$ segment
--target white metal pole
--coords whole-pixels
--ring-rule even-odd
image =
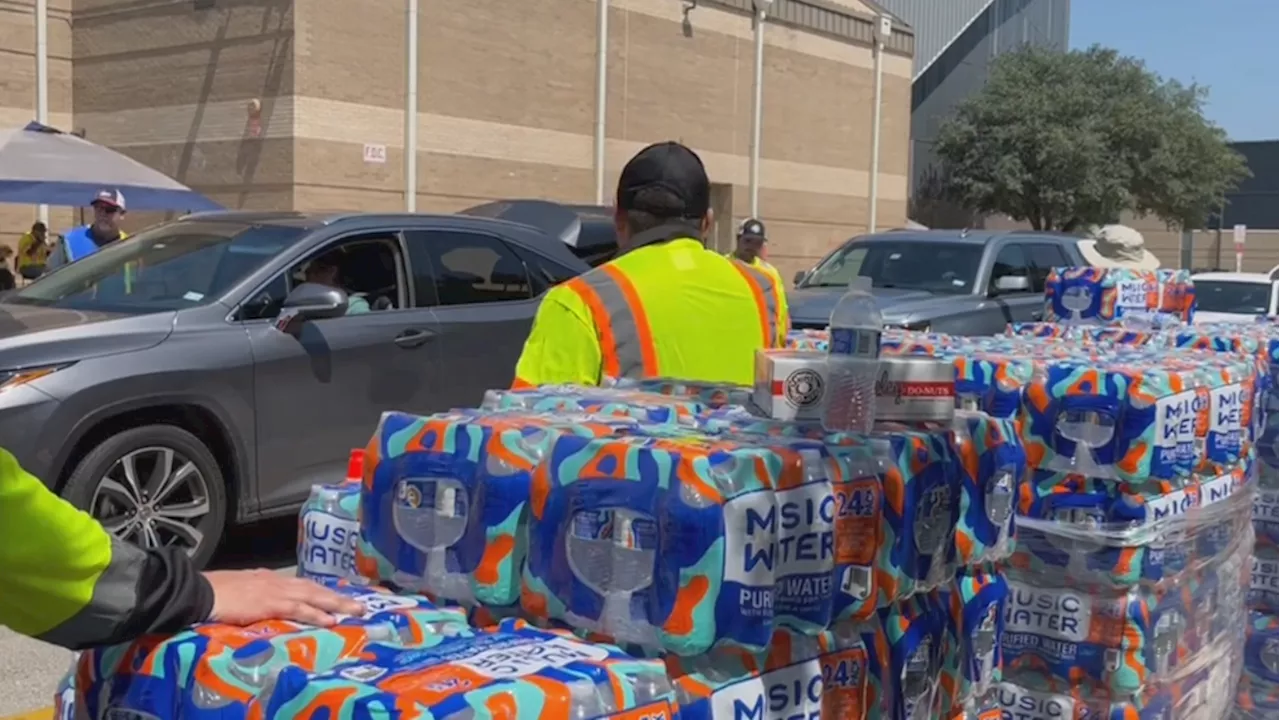
[[[759,219],[759,182],[761,150],[763,100],[763,86],[764,31],[766,11],[763,6],[758,5],[755,15],[753,95],[753,109],[749,164],[750,216]]]
[[[48,56],[48,0],[36,0],[35,8],[36,52],[36,121],[43,125],[49,125],[49,105],[48,101],[49,89]],[[47,226],[49,221],[49,205],[38,205],[38,219]]]
[[[597,46],[596,69],[596,106],[595,111],[593,159],[595,175],[595,201],[598,206],[605,204],[606,192],[605,162],[606,144],[606,122],[608,82],[608,28],[609,0],[597,0]]]
[[[407,80],[404,126],[405,206],[407,212],[416,212],[417,176],[417,160],[418,86],[419,74],[418,70],[419,0],[407,0],[406,74]]]
[[[877,32],[874,44],[874,80],[872,132],[872,146],[870,163],[868,225],[868,232],[875,232],[877,228],[878,214],[878,187],[882,102],[883,72],[883,38]]]

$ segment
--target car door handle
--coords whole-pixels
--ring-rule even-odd
[[[435,334],[433,331],[421,329],[410,329],[402,332],[394,338],[394,343],[401,348],[415,348],[420,346],[433,338]]]

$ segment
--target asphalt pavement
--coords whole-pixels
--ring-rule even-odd
[[[44,720],[50,716],[49,711],[57,685],[68,669],[71,661],[71,652],[19,636],[0,626],[0,720],[12,720],[15,715],[26,720]],[[232,530],[223,548],[213,562],[215,569],[267,567],[290,573],[295,571],[296,518],[283,518]]]

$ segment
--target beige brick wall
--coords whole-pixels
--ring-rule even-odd
[[[134,0],[74,0],[75,28],[64,33],[65,72],[65,108],[91,140],[108,145],[199,189],[230,207],[391,210],[403,208],[404,4],[396,0],[369,0],[355,12],[346,0],[221,0],[210,10],[195,10],[189,2],[138,3]],[[420,29],[418,209],[448,212],[498,197],[539,197],[587,204],[595,198],[592,154],[594,107],[595,0],[549,0],[515,7],[503,0],[476,0],[467,4],[425,8]],[[788,273],[811,264],[834,245],[866,228],[873,76],[872,49],[771,24],[767,28],[760,204],[772,236],[769,256]],[[613,0],[610,23],[607,191],[627,158],[648,141],[679,139],[701,152],[713,181],[732,187],[728,223],[748,213],[747,175],[752,87],[752,31],[750,17],[703,5],[685,15],[675,0]],[[885,60],[879,218],[886,227],[905,220],[911,58],[888,53]],[[249,137],[244,106],[254,97],[263,101],[263,136]],[[364,163],[361,147],[368,142],[387,146],[386,163]],[[132,212],[125,226],[137,229],[165,216]],[[9,82],[0,71],[0,111],[18,101],[6,100]],[[13,62],[0,56],[1,71]]]
[[[515,14],[503,0],[476,0],[461,10],[433,14],[421,24],[418,208],[450,210],[497,197],[526,196],[589,203],[595,195],[590,146],[594,115],[594,1],[562,0],[525,6]],[[837,243],[866,228],[873,79],[872,51],[770,24],[766,36],[761,213],[771,229],[770,257],[788,272],[808,266]],[[713,181],[734,185],[732,221],[749,212],[746,173],[750,136],[753,50],[750,18],[708,7],[694,9],[685,24],[678,2],[620,0],[611,12],[607,131],[610,139],[606,175],[610,183],[635,148],[658,139],[679,139],[702,152]],[[326,149],[318,142],[298,140],[299,206],[330,205],[336,191],[310,189],[311,184],[379,189],[379,202],[391,200],[403,182],[403,156],[397,134],[378,136],[377,128],[399,127],[405,79],[401,59],[405,40],[402,6],[377,3],[358,15],[341,14],[342,0],[315,0],[298,16],[298,95],[343,103],[351,112],[343,127],[315,133],[328,135],[338,147]],[[883,226],[904,222],[910,100],[910,58],[888,56],[884,84],[879,218]],[[388,165],[365,166],[359,156],[363,141],[388,144]],[[370,55],[378,57],[378,73],[367,73]],[[468,126],[451,118],[478,120]]]
[[[36,80],[34,0],[0,0],[0,127],[6,128],[22,126],[36,118]],[[72,111],[70,0],[50,0],[48,28],[49,106],[51,124],[65,129],[69,125]],[[0,204],[0,244],[16,245],[17,238],[37,219],[36,207]],[[50,211],[50,225],[56,230],[69,226],[73,219],[72,212],[55,208]]]

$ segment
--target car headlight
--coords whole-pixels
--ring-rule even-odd
[[[60,364],[7,370],[0,370],[0,392],[29,383],[68,367],[73,363]]]

